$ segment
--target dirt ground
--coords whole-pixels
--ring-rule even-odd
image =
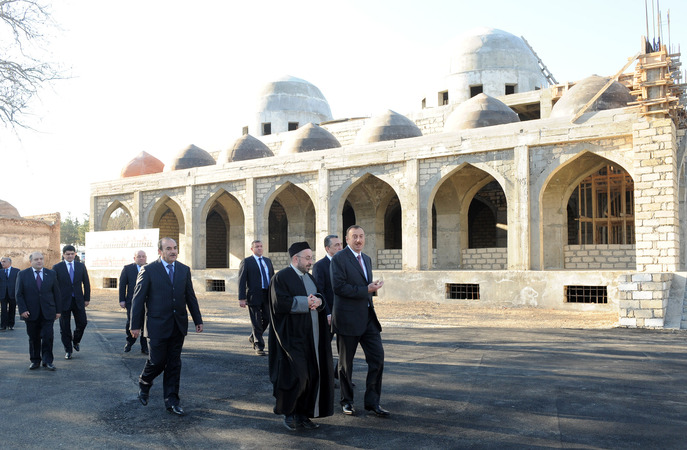
[[[503,327],[528,329],[543,328],[565,328],[598,329],[611,328],[618,325],[618,312],[568,311],[526,307],[485,307],[468,304],[464,302],[413,302],[376,299],[374,307],[383,326],[402,327]],[[197,292],[204,321],[248,321],[248,314],[246,310],[239,307],[235,296],[222,293]],[[88,309],[102,311],[124,311],[119,307],[117,290],[97,289],[92,292],[92,301]]]

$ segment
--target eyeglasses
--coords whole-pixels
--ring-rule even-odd
[[[303,257],[299,256],[296,256],[300,259],[304,259],[308,261],[312,260],[313,259],[312,256]]]

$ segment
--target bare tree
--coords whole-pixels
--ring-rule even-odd
[[[44,85],[61,78],[60,70],[57,65],[46,61],[44,57],[47,40],[45,33],[49,30],[58,28],[51,18],[49,6],[37,0],[0,0],[0,121],[7,127],[28,127],[22,118],[27,112],[29,103]]]

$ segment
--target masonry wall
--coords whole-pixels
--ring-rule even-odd
[[[508,253],[507,248],[478,248],[474,249],[466,249],[462,250],[461,268],[468,270],[505,270],[507,267],[507,259]]]
[[[565,269],[575,269],[579,270],[592,269],[617,270],[619,269],[634,270],[636,266],[636,253],[634,245],[629,244],[627,245],[568,245],[564,247],[565,265]]]
[[[32,216],[21,218],[0,217],[0,256],[6,256],[12,258],[12,266],[21,269],[30,267],[29,256],[35,251],[41,251],[44,255],[44,265],[49,268],[61,260],[60,237],[60,213]]]

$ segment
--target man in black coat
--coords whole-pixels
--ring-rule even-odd
[[[269,293],[268,289],[271,277],[275,274],[270,258],[263,257],[263,245],[260,240],[256,240],[251,243],[251,250],[253,254],[242,261],[239,268],[238,298],[240,307],[244,308],[248,305],[252,329],[249,341],[257,355],[265,356],[263,333],[269,328]]]
[[[379,417],[386,417],[391,414],[380,406],[380,400],[384,359],[384,352],[381,337],[382,329],[375,312],[372,297],[383,285],[383,281],[373,281],[371,259],[362,252],[365,242],[364,230],[359,225],[351,225],[346,232],[346,242],[348,246],[332,258],[330,269],[334,294],[334,306],[332,316],[332,329],[337,335],[337,345],[339,356],[338,372],[341,391],[341,402],[343,413],[347,415],[355,414],[353,403],[353,389],[351,376],[354,358],[358,343],[363,350],[368,367],[364,405],[365,409],[373,412]]]
[[[331,324],[331,313],[333,306],[333,301],[334,295],[331,281],[330,268],[330,264],[332,257],[342,249],[342,243],[337,235],[327,235],[324,240],[326,255],[314,264],[312,270],[312,274],[315,279],[318,290],[324,297],[326,306],[328,310],[328,323]]]
[[[0,275],[0,303],[1,307],[0,320],[0,330],[4,331],[5,329],[13,330],[15,325],[16,303],[15,291],[16,287],[16,280],[19,269],[12,267],[12,262],[10,257],[2,257],[0,261],[2,268]]]
[[[119,303],[121,308],[126,308],[127,316],[125,329],[126,337],[126,344],[124,348],[124,352],[130,352],[132,347],[136,340],[130,333],[131,315],[131,310],[132,300],[138,274],[141,269],[147,262],[147,254],[142,250],[138,250],[134,255],[134,262],[124,266],[120,275],[119,284]],[[146,337],[140,336],[141,353],[145,354],[149,354]]]
[[[53,326],[55,319],[59,319],[62,309],[60,292],[55,272],[44,268],[44,255],[40,252],[35,252],[30,255],[31,267],[19,272],[15,289],[18,311],[21,319],[25,321],[30,347],[30,370],[39,369],[42,360],[43,367],[52,371],[57,370],[53,364],[53,341],[54,337]]]
[[[170,238],[163,238],[158,243],[158,252],[161,258],[143,267],[138,277],[132,301],[131,336],[137,339],[145,322],[144,335],[148,338],[149,356],[139,379],[139,400],[144,406],[148,404],[149,392],[155,378],[164,371],[163,386],[163,394],[166,409],[171,413],[184,416],[184,411],[179,405],[179,387],[181,368],[181,354],[184,341],[188,328],[188,313],[190,312],[198,334],[203,331],[203,324],[198,302],[193,287],[190,268],[177,261],[178,250],[176,242]]]
[[[65,245],[63,249],[63,260],[52,267],[57,276],[62,297],[61,302],[63,309],[60,319],[60,330],[61,338],[65,351],[65,359],[72,359],[72,350],[80,351],[80,343],[87,325],[86,309],[90,301],[90,283],[88,273],[84,264],[75,260],[77,250],[71,245]],[[75,327],[73,335],[71,329],[71,318],[73,312]]]
[[[274,276],[270,285],[270,302],[271,330],[269,336],[269,367],[270,379],[273,384],[273,394],[276,400],[274,414],[284,414],[283,423],[288,430],[295,431],[298,426],[311,429],[320,427],[309,418],[330,416],[333,412],[334,396],[333,365],[326,310],[323,302],[317,291],[314,278],[308,273],[312,264],[312,251],[307,242],[297,242],[290,247],[291,265],[281,270]]]

